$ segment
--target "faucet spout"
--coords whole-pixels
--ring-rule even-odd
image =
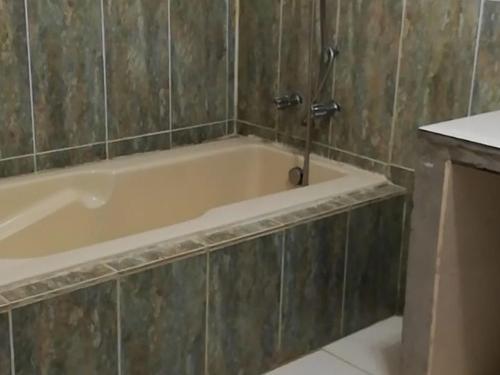
[[[336,101],[332,100],[325,103],[314,103],[311,107],[311,116],[315,119],[330,117],[334,116],[336,113],[341,111],[341,107]]]

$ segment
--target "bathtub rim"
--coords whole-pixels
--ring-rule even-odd
[[[277,214],[281,215],[289,211],[299,211],[305,207],[321,204],[321,202],[364,189],[371,189],[388,184],[387,178],[382,175],[362,170],[353,166],[312,154],[313,161],[341,171],[346,171],[345,175],[336,179],[298,189],[268,195],[215,208],[194,219],[169,226],[123,237],[116,239],[37,258],[0,258],[0,290],[18,283],[24,283],[31,279],[58,272],[115,257],[167,241],[181,240],[194,234],[215,231],[221,228],[255,222]],[[143,155],[136,155],[75,167],[70,169],[45,172],[37,176],[27,176],[15,177],[11,182],[24,183],[34,178],[49,178],[58,174],[74,174],[83,171],[96,171],[98,165],[130,167],[129,162],[132,158],[143,163],[145,160],[158,158],[159,153],[180,154],[191,154],[193,149],[220,151],[221,142],[225,142],[228,148],[242,147],[241,145],[267,147],[287,153],[292,153],[300,158],[296,149],[273,142],[265,141],[255,137],[237,137],[194,146],[183,147],[179,149],[154,152]],[[76,255],[78,261],[73,260]]]

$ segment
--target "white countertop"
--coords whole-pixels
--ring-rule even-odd
[[[483,145],[500,149],[500,111],[496,111],[474,116],[435,124],[421,127],[420,130],[450,137]]]

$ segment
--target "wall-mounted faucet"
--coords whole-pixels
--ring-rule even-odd
[[[276,97],[273,101],[277,108],[277,109],[281,110],[297,106],[303,103],[303,99],[301,95],[297,93],[292,93],[287,95]]]
[[[313,119],[318,119],[331,117],[335,115],[335,113],[340,112],[341,108],[339,104],[336,101],[332,100],[324,103],[314,103],[311,107],[310,112]]]

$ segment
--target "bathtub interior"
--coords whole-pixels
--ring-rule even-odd
[[[301,164],[301,157],[284,148],[253,141],[223,141],[214,145],[191,146],[188,150],[156,152],[149,155],[136,155],[71,169],[2,181],[0,185],[0,200],[2,207],[0,218],[0,257],[5,259],[30,258],[58,253],[168,226],[193,219],[215,208],[295,189],[288,181],[288,169]],[[311,185],[343,178],[347,172],[336,164],[315,156],[311,165]]]

